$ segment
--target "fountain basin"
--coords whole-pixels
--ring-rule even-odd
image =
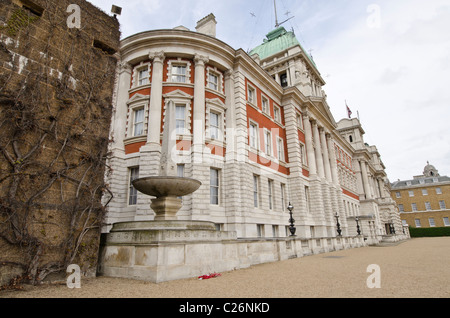
[[[184,196],[190,194],[194,192],[203,184],[199,181],[194,179],[181,177],[163,176],[153,176],[149,177],[141,178],[137,179],[132,182],[133,186],[139,191],[147,195],[152,196],[159,198],[172,196],[173,197]]]

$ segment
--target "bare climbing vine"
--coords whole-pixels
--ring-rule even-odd
[[[24,12],[15,12],[12,17],[20,17],[20,23],[9,22],[9,38],[20,44],[20,48],[0,42],[0,60],[11,68],[0,68],[0,251],[0,267],[18,273],[8,284],[11,289],[25,282],[37,284],[51,274],[64,272],[69,264],[78,263],[84,271],[95,270],[97,260],[100,231],[104,216],[105,209],[101,202],[102,195],[109,190],[103,179],[109,169],[106,164],[111,113],[112,84],[114,80],[116,59],[96,48],[86,46],[86,34],[80,29],[61,29],[65,19],[52,9],[52,1],[48,1],[44,12],[47,31],[40,41],[36,42],[36,17],[24,23]]]

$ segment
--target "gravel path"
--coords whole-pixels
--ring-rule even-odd
[[[308,298],[312,297],[329,298],[412,298],[450,298],[450,237],[412,239],[393,246],[369,247],[332,252],[279,262],[259,265],[236,271],[221,273],[220,277],[204,280],[194,278],[157,284],[147,282],[105,277],[89,278],[81,278],[81,289],[69,289],[65,283],[43,285],[38,287],[28,286],[22,291],[0,291],[0,298],[173,298]],[[380,275],[381,288],[368,288],[366,282],[371,274],[366,268],[373,263],[380,267]]]

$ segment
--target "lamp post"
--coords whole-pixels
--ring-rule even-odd
[[[359,223],[359,218],[357,215],[355,219],[356,220],[357,226],[357,232],[359,236],[361,233]]]
[[[341,235],[342,229],[341,231],[339,220],[339,216],[337,212],[336,212],[335,216],[337,224],[337,228],[338,236],[343,236]]]
[[[289,204],[287,208],[288,209],[290,214],[290,218],[289,220],[290,224],[289,229],[291,233],[291,236],[295,236],[296,229],[294,225],[295,220],[293,218],[292,213],[293,207],[289,201]]]

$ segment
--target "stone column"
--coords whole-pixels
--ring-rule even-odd
[[[329,155],[325,133],[325,131],[322,127],[319,132],[320,134],[323,158],[325,171],[325,176],[327,180],[331,183],[333,182],[332,178],[330,162]]]
[[[320,144],[320,139],[317,122],[315,120],[312,125],[313,125],[313,132],[315,147],[315,153],[317,165],[317,169],[319,177],[321,179],[325,177],[324,169],[324,165],[323,161],[322,152]]]
[[[303,114],[303,118],[305,135],[305,139],[307,155],[309,170],[310,176],[317,175],[317,171],[316,162],[313,144],[312,133],[311,124],[309,119],[309,115],[305,112]]]
[[[366,199],[373,199],[370,186],[369,181],[367,170],[367,164],[365,161],[361,161],[360,163],[361,167],[361,173],[363,181],[364,191]]]
[[[127,102],[129,99],[129,94],[128,92],[130,88],[131,76],[132,70],[131,65],[127,62],[121,62],[118,66],[118,75],[116,96],[115,111],[113,119],[113,124],[111,130],[114,140],[111,148],[114,152],[116,149],[124,153],[124,145],[123,141],[125,137],[127,106]]]
[[[164,59],[165,59],[163,50],[160,52],[153,52],[149,54],[149,58],[153,60],[152,71],[151,94],[150,99],[149,116],[149,120],[147,140],[147,145],[150,151],[160,151],[161,149],[160,139],[161,127],[162,101],[163,68]]]
[[[336,186],[340,186],[339,183],[339,179],[338,174],[336,157],[334,143],[334,139],[330,136],[332,135],[327,135],[326,138],[327,138],[328,146],[328,151],[331,167],[331,173],[333,182]]]
[[[377,178],[380,194],[380,197],[382,198],[389,197],[386,194],[386,192],[384,186],[384,182],[382,178],[380,177],[381,178]]]
[[[194,58],[195,66],[195,75],[194,98],[193,125],[193,145],[194,161],[201,160],[201,154],[203,154],[204,143],[205,137],[205,64],[209,61],[208,57],[203,56],[196,54]],[[200,157],[196,156],[200,153]]]

